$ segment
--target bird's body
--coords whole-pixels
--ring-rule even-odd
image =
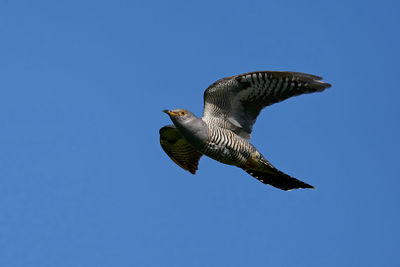
[[[250,135],[257,116],[264,107],[298,94],[322,91],[331,85],[321,82],[319,77],[307,74],[291,72],[253,72],[222,79],[211,85],[205,92],[204,97],[205,101],[203,118],[197,117],[189,111],[182,109],[166,110],[174,124],[160,129],[160,141],[164,150],[178,165],[194,174],[197,169],[198,161],[203,154],[223,163],[236,166],[241,168],[265,184],[269,184],[284,190],[288,190],[296,188],[313,188],[313,187],[276,169],[264,157],[250,142]]]
[[[200,118],[198,118],[193,115],[194,119],[203,121],[205,123],[196,123],[197,127],[193,127],[189,130],[181,131],[182,137],[190,143],[197,151],[218,161],[230,165],[240,166],[245,163],[252,153],[257,151],[249,141],[235,134],[235,133],[228,129],[220,127],[212,123],[205,122]],[[192,139],[197,133],[201,131],[202,127],[207,130],[207,135],[201,135],[195,140]]]
[[[200,152],[220,162],[230,165],[240,166],[240,165],[244,164],[251,154],[257,151],[249,141],[237,135],[229,129],[222,128],[208,123],[207,126],[208,126],[209,138],[204,148]]]

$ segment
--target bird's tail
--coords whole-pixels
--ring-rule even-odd
[[[262,182],[262,183],[271,185],[275,187],[286,191],[294,189],[307,188],[314,189],[314,187],[306,183],[288,175],[282,172],[275,168],[270,168],[263,170],[254,170],[250,169],[242,168],[244,170],[252,176]]]
[[[262,182],[262,183],[271,185],[280,189],[288,191],[288,190],[302,188],[309,188],[313,189],[314,187],[306,183],[288,175],[281,171],[276,168],[269,162],[258,152],[256,152],[249,158],[245,164],[240,167],[252,176]]]

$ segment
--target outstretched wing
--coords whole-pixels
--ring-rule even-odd
[[[332,85],[321,81],[321,77],[303,73],[295,72],[267,71],[260,71],[258,72],[252,72],[222,79],[214,83],[205,90],[204,97],[204,105],[203,120],[217,124],[221,127],[226,128],[245,138],[249,139],[254,124],[261,110],[265,107],[282,101],[290,97],[308,93],[321,92]]]
[[[194,174],[198,168],[198,163],[202,155],[189,145],[176,128],[176,127],[172,125],[168,125],[163,127],[159,130],[160,136],[160,142],[161,146],[168,156],[178,165],[184,169]]]

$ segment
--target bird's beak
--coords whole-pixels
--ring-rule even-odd
[[[163,112],[171,116],[177,116],[178,114],[174,112],[167,110],[163,110]]]

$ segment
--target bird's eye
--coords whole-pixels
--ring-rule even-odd
[[[184,111],[180,111],[179,114],[181,116],[183,116],[187,113]]]

